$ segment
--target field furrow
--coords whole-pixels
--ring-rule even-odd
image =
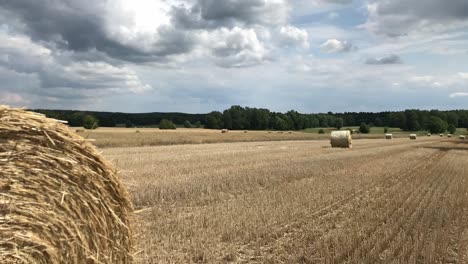
[[[466,263],[468,244],[468,224],[465,220],[468,215],[468,145],[431,138],[416,141],[401,139],[390,141],[365,139],[357,141],[352,150],[330,149],[328,141],[263,142],[105,149],[104,153],[122,170],[123,181],[127,183],[138,210],[135,216],[135,240],[143,243],[136,243],[136,263],[381,263]]]

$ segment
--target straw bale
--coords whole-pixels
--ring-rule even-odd
[[[222,129],[221,132],[224,133],[228,133],[228,129]]]
[[[410,134],[409,138],[412,140],[416,140],[417,139],[417,135],[415,134]]]
[[[331,134],[331,146],[334,148],[352,148],[352,141],[351,132],[348,130],[344,130],[346,131],[333,131]]]
[[[393,139],[393,134],[386,134],[385,137],[387,139]]]
[[[131,234],[129,228],[129,216],[132,210],[128,195],[116,175],[115,171],[97,152],[93,146],[61,123],[38,114],[19,109],[14,109],[0,105],[0,263],[130,263]]]
[[[466,136],[462,135],[461,136],[460,134],[459,139],[464,140],[466,139]]]

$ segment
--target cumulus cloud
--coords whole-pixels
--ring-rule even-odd
[[[308,38],[309,36],[307,31],[293,26],[284,26],[280,28],[280,36],[279,38],[281,45],[288,47],[299,47],[303,49],[307,49],[310,47]]]
[[[467,25],[468,13],[468,1],[464,0],[453,0],[449,1],[433,0],[421,0],[417,1],[397,0],[369,0],[367,4],[368,16],[369,18],[364,27],[375,33],[391,36],[400,36],[423,31],[435,32],[458,26]]]
[[[148,0],[136,0],[131,2],[123,0],[97,1],[86,0],[82,1],[74,0],[40,0],[36,1],[18,0],[18,1],[0,1],[1,15],[15,31],[30,36],[34,42],[40,41],[46,43],[48,48],[52,47],[77,53],[85,53],[95,51],[104,55],[101,59],[116,59],[134,63],[155,62],[168,63],[175,58],[182,56],[190,56],[195,50],[204,48],[202,40],[203,34],[207,31],[216,32],[223,28],[230,30],[237,28],[247,29],[258,26],[270,27],[284,25],[287,21],[288,6],[286,0],[228,0],[224,1],[204,0],[195,0],[191,1],[177,0],[158,1]]]
[[[396,64],[400,64],[402,63],[402,59],[397,55],[393,54],[393,55],[386,56],[378,58],[370,58],[366,60],[366,64],[371,65],[385,65]]]
[[[322,52],[329,53],[349,52],[357,48],[351,44],[351,43],[345,40],[346,41],[342,41],[335,39],[330,39],[321,45],[321,48]]]
[[[216,0],[195,0],[194,5],[180,5],[174,8],[174,20],[176,24],[187,28],[209,28],[242,26],[246,25],[250,26],[259,24],[262,25],[280,25],[287,22],[288,6],[286,0],[226,0],[222,1]]]
[[[232,68],[246,67],[262,63],[268,56],[268,50],[259,39],[255,30],[253,29],[244,29],[237,27],[230,29],[224,28],[211,32],[206,32],[206,45],[210,47],[211,53],[215,58],[215,62],[221,67]]]
[[[19,35],[13,36],[4,33],[0,33],[0,53],[4,55],[0,59],[0,66],[18,73],[33,75],[39,80],[41,91],[45,92],[45,89],[60,88],[74,88],[84,94],[86,90],[111,90],[115,92],[140,92],[152,88],[141,81],[135,72],[125,67],[114,66],[104,62],[75,61],[70,57],[68,53],[57,53],[52,50],[37,43],[32,42],[29,37]]]

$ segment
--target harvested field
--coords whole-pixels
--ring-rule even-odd
[[[104,149],[104,155],[122,170],[121,175],[131,194],[136,209],[134,226],[136,246],[136,263],[226,263],[230,262],[241,263],[466,263],[468,255],[468,153],[468,144],[461,141],[425,137],[415,141],[404,139],[355,140],[352,150],[330,148],[328,140],[235,143]]]
[[[95,139],[95,145],[101,148],[128,147],[158,146],[165,145],[194,144],[221,143],[247,142],[270,141],[318,140],[330,140],[330,134],[305,133],[299,131],[292,133],[281,131],[272,133],[272,131],[248,131],[248,134],[243,131],[230,131],[227,133],[221,133],[221,130],[195,129],[178,128],[177,130],[160,130],[156,128],[141,128],[137,129],[131,128],[101,128],[94,130],[83,130],[77,129],[79,135],[91,139]],[[353,139],[373,138],[378,139],[382,138],[384,134],[376,133],[378,134],[357,134],[353,135]],[[396,137],[407,137],[409,133],[401,133]],[[139,133],[135,133],[138,129]]]

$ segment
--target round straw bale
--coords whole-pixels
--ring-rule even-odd
[[[444,137],[444,134],[440,134],[440,137]]]
[[[412,140],[416,140],[417,139],[417,135],[415,134],[410,134],[409,138]]]
[[[452,136],[452,134],[447,134],[447,137],[451,138]]]
[[[427,133],[427,137],[431,137],[433,135],[431,133]]]
[[[220,132],[224,133],[228,133],[228,129],[222,129],[222,131]]]
[[[393,139],[393,134],[386,134],[385,137],[387,139]]]
[[[98,153],[95,148],[64,125],[43,115],[0,105],[0,263],[130,263],[131,234],[129,228],[129,216],[132,210],[128,194],[120,183],[115,171]]]
[[[348,130],[344,130],[346,131],[333,131],[331,134],[331,146],[334,148],[352,148],[352,141],[351,132]]]
[[[467,138],[463,135],[461,135],[460,134],[459,139],[464,140]]]

